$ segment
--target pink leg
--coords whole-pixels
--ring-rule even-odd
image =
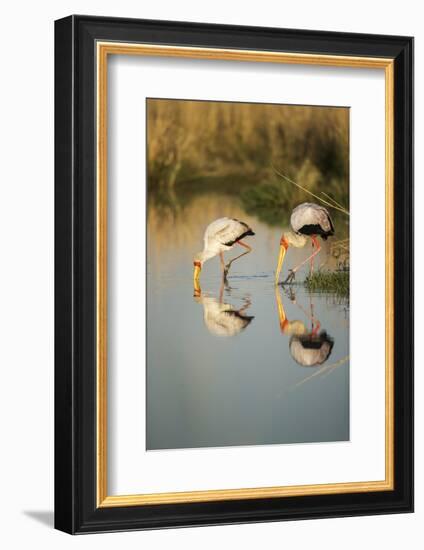
[[[304,313],[306,317],[310,319],[312,326],[311,330],[311,334],[314,335],[318,332],[321,326],[319,320],[315,318],[314,313],[314,309],[312,301],[310,301],[310,313],[308,313],[308,311],[304,309],[300,303],[297,303],[298,308]]]
[[[220,290],[219,295],[219,303],[222,304],[223,302],[224,284],[224,277],[221,282]]]
[[[319,242],[314,234],[311,238],[313,243],[316,248],[316,249],[311,255],[298,265],[290,271],[294,274],[299,270],[300,266],[301,267],[310,260],[313,261],[313,258],[320,252],[321,248]]]
[[[224,257],[222,252],[219,253],[220,258],[221,268],[223,275],[225,271],[225,262]]]
[[[310,275],[312,275],[314,270],[314,256],[312,255],[310,259]],[[312,247],[314,250],[314,244],[312,241]]]
[[[320,328],[320,324],[319,320],[315,318],[314,313],[314,306],[311,298],[310,306],[311,312],[311,317],[310,315],[312,326],[312,335],[316,335],[318,332]]]
[[[251,252],[252,251],[252,247],[241,241],[237,241],[236,245],[237,244],[248,250],[230,260],[226,265],[224,271],[224,277],[225,279],[227,275],[230,267],[232,263],[240,258],[245,255]]]

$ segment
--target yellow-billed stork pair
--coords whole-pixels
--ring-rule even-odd
[[[275,279],[275,284],[279,284],[279,278],[286,252],[289,246],[299,248],[305,246],[310,238],[315,250],[308,258],[295,267],[291,269],[285,283],[291,282],[299,268],[309,261],[311,271],[313,271],[313,261],[316,255],[320,252],[321,248],[317,239],[318,235],[325,240],[334,233],[334,227],[330,216],[326,208],[313,203],[302,203],[293,210],[290,219],[291,230],[282,234],[280,242],[280,248]],[[204,236],[204,249],[194,256],[194,284],[198,284],[200,273],[204,262],[219,255],[224,279],[226,279],[231,264],[238,259],[252,251],[251,247],[242,241],[245,237],[254,235],[253,230],[245,222],[232,218],[225,217],[213,221],[206,229]],[[225,264],[223,253],[231,249],[236,243],[247,250]]]

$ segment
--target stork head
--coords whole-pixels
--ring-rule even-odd
[[[279,278],[283,263],[288,247],[291,246],[298,248],[305,246],[307,239],[306,235],[299,234],[292,231],[288,231],[283,233],[280,240],[280,248],[275,279],[275,284],[278,284]]]
[[[286,249],[290,246],[297,248],[301,248],[305,246],[308,240],[307,236],[299,233],[295,233],[294,231],[288,231],[283,233],[280,241],[280,246],[284,246]]]
[[[287,318],[280,292],[277,286],[275,288],[275,294],[278,312],[279,317],[280,329],[283,334],[290,335],[301,335],[306,332],[306,328],[303,322],[297,320],[291,321]]]

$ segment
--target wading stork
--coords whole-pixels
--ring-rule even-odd
[[[331,218],[327,209],[314,203],[302,203],[295,208],[292,212],[290,220],[291,230],[282,234],[280,242],[280,249],[275,279],[275,284],[279,284],[279,278],[286,252],[289,246],[300,248],[305,246],[310,238],[315,249],[310,256],[298,265],[290,270],[285,283],[291,282],[295,277],[296,272],[306,263],[310,261],[311,274],[313,271],[313,262],[316,255],[320,252],[321,248],[317,237],[319,236],[324,240],[334,234],[334,227]]]
[[[247,236],[255,235],[251,228],[244,222],[233,218],[223,217],[214,221],[207,226],[204,236],[204,249],[195,255],[194,260],[194,273],[193,275],[195,287],[198,282],[201,270],[204,262],[218,255],[220,256],[221,266],[223,274],[225,280],[230,267],[234,261],[251,252],[252,248],[241,240]],[[232,259],[226,265],[224,259],[223,252],[231,249],[236,244],[244,247],[246,251]]]

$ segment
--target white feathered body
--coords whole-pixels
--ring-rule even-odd
[[[254,233],[250,227],[245,223],[236,219],[224,217],[214,221],[207,226],[204,236],[204,249],[202,253],[202,261],[204,261],[215,256],[220,253],[231,249],[233,245],[247,235],[254,235]]]
[[[295,233],[306,235],[321,235],[324,239],[333,234],[334,232],[334,227],[328,210],[322,206],[312,203],[302,203],[293,210],[290,220],[291,227]]]

